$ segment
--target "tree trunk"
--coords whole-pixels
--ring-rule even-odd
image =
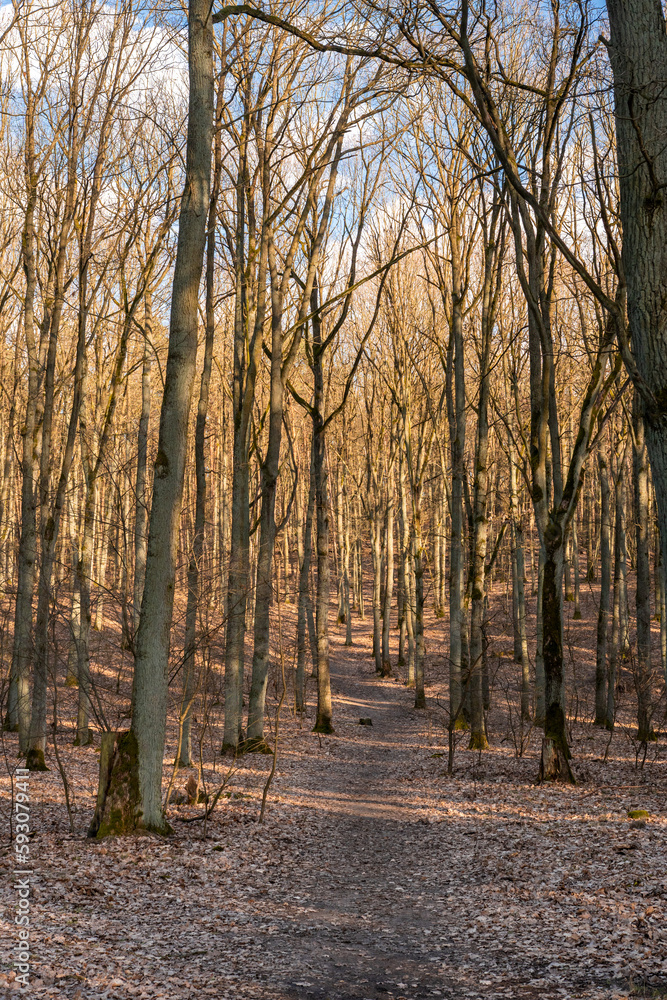
[[[190,85],[185,184],[180,209],[177,251],[173,281],[169,343],[150,519],[145,581],[139,627],[135,644],[135,666],[132,699],[132,723],[125,750],[113,764],[98,837],[110,833],[127,833],[139,827],[164,833],[170,830],[162,812],[161,788],[168,693],[168,658],[174,595],[179,526],[188,435],[188,419],[194,381],[197,346],[199,289],[205,245],[210,192],[211,150],[213,127],[213,37],[210,4],[203,0],[190,0],[188,17],[189,33],[189,75]],[[129,804],[126,810],[112,808],[114,799]]]
[[[537,564],[537,592],[536,625],[535,681],[535,721],[536,725],[543,727],[545,718],[545,677],[544,654],[543,599],[545,559],[544,548],[540,543]]]
[[[398,522],[400,549],[398,573],[398,620],[399,634],[398,667],[406,666],[406,646],[408,630],[408,620],[411,612],[409,571],[410,559],[410,534],[407,513],[407,504],[404,461],[403,453],[399,451],[398,484]]]
[[[413,523],[412,528],[414,579],[414,647],[415,698],[414,707],[418,709],[426,709],[425,688],[425,653],[424,630],[424,587],[423,583],[424,569],[424,558],[421,525],[421,489],[413,490]]]
[[[330,569],[329,564],[329,518],[325,442],[322,413],[324,402],[324,389],[321,360],[321,333],[319,317],[313,320],[314,388],[313,423],[313,471],[315,482],[317,575],[316,610],[317,660],[317,716],[313,731],[325,734],[333,733],[331,687],[330,683],[328,626]]]
[[[518,506],[516,479],[516,468],[512,454],[510,457],[510,512],[512,520],[512,580],[514,631],[514,661],[521,666],[521,719],[529,722],[531,715],[530,669],[528,654],[526,623],[525,582],[525,569],[523,525]]]
[[[545,558],[542,608],[543,612],[543,648],[545,683],[545,710],[544,737],[539,777],[541,781],[564,780],[572,782],[573,778],[569,763],[570,755],[566,729],[562,627],[563,623],[563,572],[564,550],[563,528],[557,517],[551,514],[544,538]]]
[[[667,77],[667,30],[661,0],[607,0],[610,29],[609,53],[614,79],[620,211],[623,233],[623,266],[627,287],[627,310],[632,339],[632,352],[636,363],[635,384],[640,393],[640,415],[643,419],[657,505],[664,565],[667,565],[667,314],[664,308],[664,276],[667,270],[667,211],[663,188],[667,171],[667,148],[663,140],[667,129],[667,97],[663,82]],[[618,319],[619,332],[623,335],[624,316]]]
[[[635,668],[635,682],[638,704],[638,739],[643,742],[651,738],[651,707],[650,703],[651,643],[649,530],[647,457],[643,421],[639,411],[639,399],[635,392],[633,412],[634,433],[633,470],[636,552],[636,607],[637,629],[637,654]]]
[[[603,449],[598,450],[598,464],[601,494],[600,525],[601,544],[600,597],[597,628],[595,691],[595,725],[605,725],[607,718],[607,692],[606,688],[607,672],[607,652],[609,625],[611,574],[611,527],[610,490],[607,464]]]
[[[247,99],[239,149],[239,163],[236,190],[236,235],[235,284],[233,410],[233,441],[230,546],[226,603],[225,661],[225,704],[223,752],[235,753],[241,737],[246,616],[249,586],[250,546],[249,519],[250,487],[249,442],[250,412],[254,396],[255,360],[251,351],[250,362],[246,366],[248,313],[245,250],[246,227],[245,208],[247,179],[248,107]],[[261,289],[266,281],[266,259],[260,259],[259,278]],[[264,320],[263,298],[258,304],[256,323]],[[266,241],[262,241],[262,252],[265,253]]]
[[[345,646],[352,646],[352,634],[350,588],[350,509],[349,505],[346,485],[344,483],[343,492],[344,522],[343,539],[343,590],[346,631]]]
[[[571,533],[572,543],[573,561],[574,601],[573,620],[581,620],[582,616],[580,606],[580,583],[579,562],[578,521],[576,512],[572,522]]]
[[[272,580],[272,568],[276,534],[275,511],[276,491],[279,468],[283,413],[282,344],[281,318],[273,316],[272,327],[269,432],[266,456],[261,466],[261,492],[260,532],[257,562],[252,677],[247,726],[247,749],[269,750],[264,740],[264,712],[269,663],[270,607],[273,593]]]
[[[35,253],[35,214],[37,202],[35,146],[35,112],[32,95],[28,90],[24,163],[27,202],[22,237],[22,251],[25,282],[23,305],[23,326],[26,339],[28,374],[26,409],[22,429],[21,496],[21,527],[18,552],[18,573],[15,609],[12,659],[6,728],[19,733],[19,749],[22,753],[28,747],[30,717],[29,675],[33,657],[32,611],[37,551],[37,494],[36,490],[37,448],[37,419],[40,379],[40,359],[35,336],[35,318],[34,311],[37,280]]]
[[[205,343],[195,428],[195,471],[196,489],[194,533],[188,566],[183,668],[183,684],[177,764],[182,767],[192,767],[191,728],[194,702],[197,690],[195,670],[196,662],[197,615],[199,611],[205,542],[207,497],[206,466],[206,436],[215,330],[215,242],[218,196],[221,171],[221,146],[219,129],[215,137],[212,187],[209,205],[206,260]],[[218,90],[218,105],[221,104],[222,86]]]
[[[373,619],[373,652],[376,672],[381,675],[382,667],[381,583],[382,579],[382,519],[379,504],[379,498],[376,498],[376,505],[371,517],[371,540],[373,575],[373,595],[372,599]]]
[[[391,608],[393,596],[394,568],[394,506],[392,474],[388,478],[386,537],[386,583],[384,601],[382,628],[382,650],[381,673],[383,677],[391,677],[391,663],[389,647]]]
[[[312,530],[315,501],[314,451],[311,443],[311,455],[308,497],[302,537],[302,551],[300,555],[298,594],[297,635],[297,663],[295,687],[296,712],[305,712],[305,672],[306,648],[306,633],[309,604],[310,573],[312,554]]]
[[[463,344],[462,289],[461,265],[458,256],[458,238],[452,244],[452,294],[453,300],[446,380],[452,471],[451,503],[449,644],[449,709],[455,729],[467,729],[463,711],[465,694],[462,682],[463,652],[463,588],[464,574],[463,533],[464,529],[463,498],[465,435],[465,394]],[[453,223],[452,233],[456,234],[457,219]]]
[[[614,586],[612,620],[611,646],[608,659],[606,716],[605,725],[608,730],[613,731],[615,723],[616,709],[616,702],[617,670],[620,653],[621,620],[620,607],[622,599],[622,579],[623,573],[622,564],[626,558],[625,553],[624,498],[624,489],[622,477],[619,470],[616,483],[614,557]]]
[[[140,609],[144,583],[147,539],[148,499],[147,491],[148,483],[147,469],[148,439],[151,394],[150,371],[150,344],[152,340],[152,292],[147,288],[144,299],[144,333],[141,390],[141,408],[137,439],[136,501],[135,518],[135,557],[133,603],[133,623],[135,635],[139,625]]]
[[[97,495],[96,479],[88,477],[85,504],[81,547],[77,570],[77,585],[80,596],[80,621],[77,645],[78,706],[77,719],[77,731],[74,745],[89,745],[92,741],[92,735],[89,730],[90,710],[90,669],[89,638],[91,622],[91,584],[93,557],[94,525]],[[103,531],[101,524],[97,530]]]

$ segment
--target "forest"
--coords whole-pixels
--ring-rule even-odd
[[[667,27],[661,0],[371,0],[156,4],[153,0],[14,0],[0,8],[0,398],[0,917],[7,946],[0,973],[6,996],[268,1000],[417,1000],[424,998],[623,998],[667,996],[667,293]]]

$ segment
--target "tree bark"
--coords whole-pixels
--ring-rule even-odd
[[[526,622],[524,541],[523,523],[519,510],[516,482],[516,467],[510,444],[510,514],[512,521],[512,579],[514,630],[514,661],[521,666],[521,718],[525,721],[529,721],[531,716],[530,668],[528,654]]]
[[[218,199],[222,162],[220,131],[216,130],[213,160],[213,176],[208,215],[206,263],[205,325],[204,353],[195,428],[195,471],[196,491],[194,532],[187,573],[187,598],[185,622],[182,701],[181,705],[179,743],[177,758],[178,767],[192,767],[191,728],[194,702],[197,690],[196,673],[197,619],[201,596],[201,583],[205,546],[207,499],[206,460],[206,437],[215,331],[215,248]],[[222,82],[218,87],[218,118],[222,99]]]
[[[458,231],[458,218],[454,212],[450,237],[452,246],[452,312],[446,377],[447,405],[449,425],[452,472],[451,501],[449,654],[449,709],[455,729],[467,729],[467,724],[463,713],[464,693],[462,681],[462,669],[464,656],[462,631],[464,566],[463,561],[464,516],[463,512],[465,429],[465,398],[462,301],[464,293]]]
[[[613,731],[616,717],[616,692],[618,676],[618,663],[621,653],[621,603],[623,599],[623,587],[624,565],[626,558],[626,549],[624,515],[625,491],[621,468],[624,463],[620,463],[616,479],[614,558],[614,585],[612,621],[611,647],[609,651],[607,673],[607,700],[605,725],[608,730]]]
[[[152,341],[152,290],[147,288],[144,299],[144,331],[141,390],[141,408],[137,439],[137,467],[135,485],[136,494],[134,547],[135,554],[133,590],[133,623],[135,635],[139,624],[141,602],[144,585],[147,539],[148,501],[147,493],[148,481],[147,468],[148,446],[148,434],[150,414],[151,388],[150,342]]]
[[[324,734],[334,734],[330,677],[328,624],[330,583],[329,548],[329,516],[324,414],[324,384],[322,364],[323,342],[320,316],[318,311],[319,303],[318,289],[315,285],[311,296],[312,326],[312,365],[314,389],[312,413],[313,455],[312,465],[315,486],[317,577],[316,608],[317,664],[317,715],[313,731]]]
[[[664,565],[667,565],[667,313],[664,308],[664,276],[667,271],[667,204],[664,187],[667,176],[667,148],[663,140],[667,127],[667,95],[663,86],[667,75],[667,29],[661,0],[607,0],[610,29],[609,53],[614,79],[620,213],[623,232],[622,258],[627,290],[627,306],[632,353],[636,363],[635,385],[640,395],[639,414],[643,419],[657,505]],[[623,338],[623,316],[618,319],[619,333]]]
[[[190,0],[188,11],[189,110],[186,155],[186,177],[180,210],[177,252],[174,270],[168,352],[150,519],[145,581],[139,627],[135,644],[135,666],[132,697],[132,721],[125,754],[119,754],[111,772],[107,800],[118,799],[131,805],[128,810],[110,810],[108,821],[97,833],[129,833],[138,827],[162,833],[170,831],[162,811],[161,788],[168,691],[168,663],[180,517],[188,433],[188,420],[194,381],[197,346],[199,290],[203,264],[210,193],[211,152],[213,132],[213,36],[210,4],[205,0]]]
[[[394,513],[393,478],[390,471],[388,476],[387,497],[386,547],[386,583],[384,601],[382,627],[382,643],[381,674],[384,678],[391,676],[391,661],[389,647],[391,608],[393,597],[394,571]]]
[[[598,453],[598,466],[601,492],[600,525],[601,544],[600,549],[601,566],[600,573],[600,598],[597,628],[595,691],[595,725],[605,725],[607,717],[607,653],[609,626],[611,577],[611,528],[610,489],[607,463],[602,447]]]
[[[638,740],[645,741],[651,737],[650,679],[651,675],[650,576],[649,542],[648,481],[647,458],[643,420],[640,413],[639,399],[635,392],[633,412],[634,435],[633,466],[636,554],[636,608],[637,630],[637,656],[634,670],[638,705]]]
[[[312,556],[312,538],[313,518],[315,506],[315,481],[313,464],[314,454],[311,441],[311,451],[308,495],[301,547],[300,557],[298,593],[297,632],[297,663],[295,685],[295,692],[296,710],[301,713],[305,711],[305,674],[307,618],[309,609],[309,598],[310,572]]]

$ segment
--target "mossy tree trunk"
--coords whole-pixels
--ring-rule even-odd
[[[539,776],[542,781],[564,780],[573,781],[569,762],[570,754],[566,725],[563,647],[563,581],[564,547],[562,519],[551,517],[544,538],[545,558],[542,606],[544,635],[543,648],[545,675],[545,708],[543,745]]]

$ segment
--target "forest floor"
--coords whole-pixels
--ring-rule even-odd
[[[508,696],[503,702],[502,670],[517,672],[500,637],[495,640],[494,702],[497,706],[488,752],[468,752],[465,733],[459,734],[453,777],[446,774],[445,664],[431,641],[427,711],[413,710],[413,693],[398,679],[378,679],[370,655],[369,623],[355,621],[354,646],[343,647],[344,629],[333,627],[332,658],[335,736],[312,735],[313,705],[301,724],[286,706],[281,721],[277,772],[268,796],[265,823],[257,822],[271,756],[246,755],[233,764],[204,755],[203,779],[213,791],[226,773],[228,784],[207,824],[183,821],[202,814],[202,806],[170,806],[174,836],[86,840],[97,781],[97,748],[73,748],[63,729],[59,750],[73,800],[71,832],[58,768],[31,776],[31,972],[30,997],[69,998],[217,998],[221,1000],[417,1000],[424,998],[610,998],[667,996],[667,741],[663,730],[642,767],[628,726],[618,726],[613,739],[570,711],[576,787],[536,785],[539,733],[528,733],[522,756]],[[4,803],[0,851],[3,948],[0,991],[18,996],[11,964],[16,941],[13,856],[7,819],[9,778],[0,779]],[[165,763],[165,789],[175,747],[172,728]],[[12,736],[4,735],[5,761],[12,767]],[[648,820],[635,821],[627,815],[634,808],[648,811]],[[177,789],[184,784],[189,772],[178,772]]]

